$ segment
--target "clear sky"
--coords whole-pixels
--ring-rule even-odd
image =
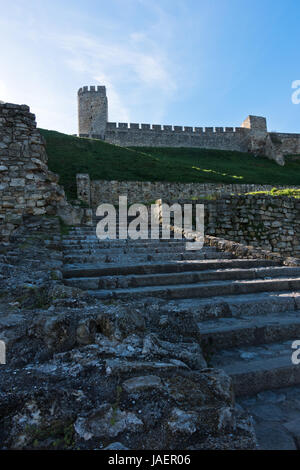
[[[0,100],[28,104],[36,115],[40,127],[71,133],[77,133],[77,89],[84,85],[107,85],[110,121],[199,126],[239,126],[248,114],[267,116],[269,131],[300,132],[300,106],[292,103],[292,82],[300,79],[300,0],[58,0],[0,0]]]

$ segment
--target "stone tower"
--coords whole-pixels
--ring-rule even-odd
[[[78,90],[78,134],[82,137],[92,137],[104,139],[108,117],[108,105],[105,86],[91,86],[90,89],[87,85]]]

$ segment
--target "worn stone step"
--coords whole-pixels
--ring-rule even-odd
[[[188,251],[180,253],[176,252],[154,253],[156,252],[134,253],[125,255],[121,252],[117,253],[103,253],[87,255],[82,255],[78,254],[72,255],[64,254],[64,262],[67,264],[75,264],[73,263],[81,264],[101,262],[116,263],[122,264],[125,260],[127,261],[131,260],[137,263],[140,262],[164,260],[170,260],[174,261],[187,260],[210,259],[216,259],[216,254],[203,252],[201,251]],[[232,258],[232,254],[223,252],[217,255],[219,259],[228,259]]]
[[[94,238],[98,240],[99,238],[98,239],[95,229],[94,231],[92,230],[93,231],[81,232],[70,232],[66,235],[63,235],[62,239],[65,240],[69,238],[80,239],[90,238]],[[165,240],[180,240],[184,239],[184,236],[180,237],[177,235],[174,236],[174,234],[171,230],[170,235],[170,236],[163,237],[163,233],[160,229],[158,232],[158,239]],[[137,238],[140,240],[152,240],[151,235],[151,231],[147,231],[149,232],[146,232],[148,238],[144,238],[144,233],[141,238]],[[117,227],[116,234],[116,238],[109,238],[109,234],[105,239],[109,240],[114,241],[119,239],[119,230]],[[128,236],[123,240],[134,240]],[[190,238],[193,239],[192,235]],[[155,240],[155,238],[152,239]]]
[[[296,333],[294,337],[287,341],[256,346],[251,346],[219,351],[211,360],[211,367],[221,368],[232,377],[236,396],[250,396],[266,390],[281,388],[300,384],[300,366],[292,364],[292,353],[294,352],[291,347],[294,340],[300,340]]]
[[[296,336],[300,337],[300,310],[293,310],[293,311],[269,313],[265,315],[249,315],[244,313],[238,318],[219,318],[215,320],[201,321],[198,325],[201,337],[203,349],[212,354],[217,350],[266,344],[284,341],[292,339]]]
[[[176,245],[173,246],[169,244],[165,246],[157,246],[159,245],[149,247],[128,245],[116,247],[106,248],[107,252],[111,254],[118,253],[122,254],[133,253],[149,254],[154,253],[183,253],[185,248],[181,245],[178,246]],[[76,254],[85,255],[90,255],[99,254],[103,253],[104,249],[96,245],[92,247],[79,249],[76,247],[65,248],[64,251],[65,256],[78,255]],[[207,253],[214,253],[213,251],[209,252],[204,250],[200,252]]]
[[[84,234],[94,232],[95,234],[97,229],[96,225],[92,225],[94,226],[90,226],[83,229],[83,228],[79,230],[70,229],[68,232],[70,234]],[[126,227],[126,224],[121,224],[121,225],[117,223],[116,226],[116,230],[119,230],[119,228],[123,228],[121,229],[124,230],[127,228],[127,232],[129,228],[128,224]],[[151,227],[149,226],[147,230],[148,230],[150,234],[151,231]],[[163,227],[159,226],[159,230],[162,230],[162,228]],[[171,231],[172,231],[171,227],[170,230]]]
[[[177,298],[209,297],[219,295],[219,296],[239,294],[246,294],[273,291],[291,290],[293,289],[300,290],[300,278],[278,278],[270,280],[250,280],[228,281],[220,281],[204,282],[192,284],[174,285],[155,286],[135,288],[106,290],[91,290],[88,292],[98,298],[139,298],[144,297]]]
[[[62,240],[62,246],[65,248],[72,246],[81,248],[92,247],[96,246],[101,248],[104,246],[114,247],[131,246],[143,247],[162,246],[181,246],[185,247],[187,242],[194,242],[194,240],[188,239],[142,239],[134,240],[130,239],[100,240],[93,235],[85,237],[77,238],[67,238]],[[215,248],[207,247],[202,247],[204,248],[217,250]]]
[[[120,275],[141,274],[169,273],[223,269],[246,269],[264,267],[270,267],[279,266],[278,262],[273,260],[233,259],[226,259],[220,260],[203,260],[175,261],[167,262],[127,263],[125,259],[123,264],[101,264],[65,265],[63,273],[65,278],[84,277],[94,277]]]
[[[201,271],[188,271],[180,273],[147,274],[115,276],[88,277],[72,278],[66,280],[66,284],[84,289],[107,289],[150,286],[158,286],[172,284],[185,284],[197,283],[202,281],[217,280],[259,279],[263,279],[267,277],[278,277],[287,275],[300,277],[300,268],[286,267],[260,267],[262,268],[238,269],[224,269]]]
[[[147,248],[158,247],[185,247],[187,240],[174,240],[176,239],[168,240],[129,240],[113,240],[107,241],[95,239],[91,240],[81,239],[82,240],[67,239],[62,242],[62,245],[65,250],[73,247],[77,249],[97,247],[99,249],[121,247],[119,248],[128,247],[143,247]],[[207,250],[216,251],[216,249],[209,247],[203,247]]]
[[[222,318],[240,318],[246,314],[250,316],[260,316],[269,314],[282,312],[282,313],[300,309],[300,291],[281,291],[273,292],[271,291],[262,293],[221,296],[214,296],[207,298],[201,298],[179,299],[167,301],[160,309],[162,315],[172,315],[173,313],[192,314],[197,322],[209,320],[216,320]]]

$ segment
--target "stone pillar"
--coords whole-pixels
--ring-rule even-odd
[[[76,176],[77,190],[77,198],[82,201],[86,203],[89,207],[91,203],[91,190],[90,179],[89,174],[77,174]]]

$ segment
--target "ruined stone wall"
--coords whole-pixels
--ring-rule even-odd
[[[75,214],[77,211],[77,219],[81,217],[78,211],[66,202],[64,190],[58,184],[58,176],[48,170],[46,153],[43,139],[36,127],[35,115],[31,113],[28,106],[4,103],[0,105],[0,242],[7,242],[11,233],[22,224],[24,216],[36,216],[61,214],[65,221],[76,222]]]

